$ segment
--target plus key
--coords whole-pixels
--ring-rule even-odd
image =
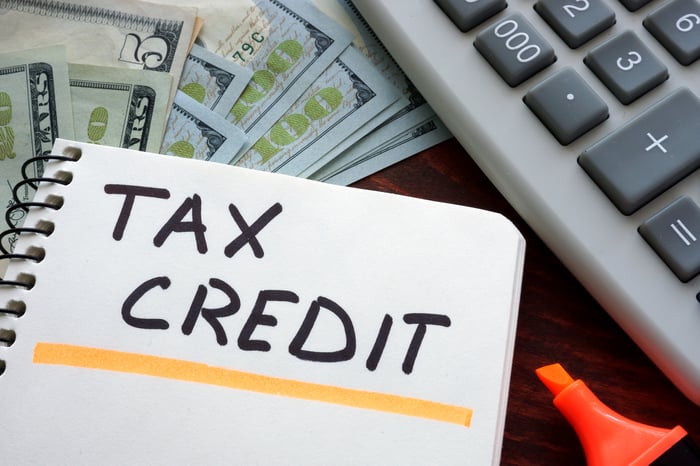
[[[581,166],[606,194],[622,213],[628,216],[700,166],[700,140],[697,136],[697,129],[700,125],[700,100],[688,89],[682,88],[652,106],[636,118],[598,142],[583,151],[578,160]]]

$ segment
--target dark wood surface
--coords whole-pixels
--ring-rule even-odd
[[[681,424],[700,445],[700,408],[685,398],[650,361],[593,299],[510,206],[455,140],[451,139],[358,182],[353,186],[498,211],[511,219],[523,234],[527,242],[526,260],[502,454],[502,465],[585,466],[586,460],[574,431],[552,404],[552,396],[535,375],[536,368],[559,361],[574,378],[582,378],[601,400],[624,416],[637,421],[666,428]]]

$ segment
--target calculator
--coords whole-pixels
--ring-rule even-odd
[[[700,405],[700,174],[700,41],[700,4],[693,0],[354,0],[354,5],[430,105],[497,188],[593,296],[663,372],[692,401]]]

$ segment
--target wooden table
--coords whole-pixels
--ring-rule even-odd
[[[573,430],[552,404],[552,396],[535,375],[535,368],[559,361],[574,377],[583,379],[602,401],[623,415],[637,421],[661,427],[672,427],[680,423],[700,445],[700,408],[685,398],[648,359],[585,290],[510,206],[455,140],[451,139],[354,184],[357,187],[488,209],[502,213],[513,221],[527,239],[527,249],[524,277],[502,455],[502,465],[577,466],[586,464],[583,451]]]

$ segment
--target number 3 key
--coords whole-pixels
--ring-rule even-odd
[[[624,104],[628,104],[665,81],[668,77],[667,69],[652,53],[632,31],[627,31],[592,50],[586,55],[584,62],[615,95]]]

